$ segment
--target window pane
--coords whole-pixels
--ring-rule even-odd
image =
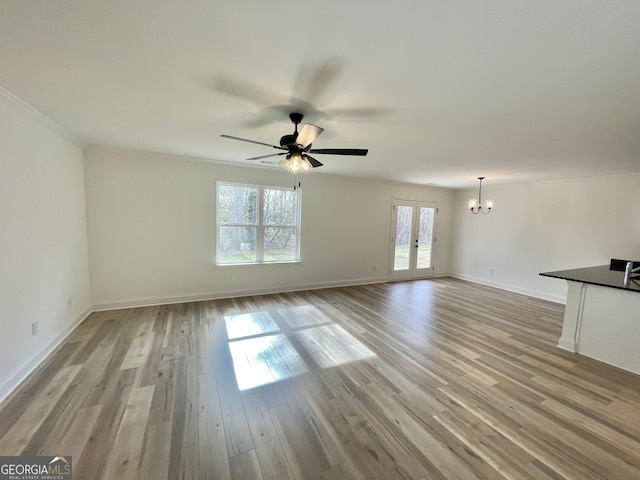
[[[257,209],[258,189],[255,187],[230,185],[218,185],[218,223],[223,224],[228,223],[257,224]]]
[[[435,208],[422,207],[420,208],[419,231],[419,242],[417,264],[416,268],[420,269],[431,268],[431,256],[432,236],[434,216]]]
[[[218,261],[221,263],[231,263],[256,262],[256,239],[257,227],[223,226],[219,228],[219,244]]]
[[[296,225],[297,200],[297,192],[292,190],[264,189],[264,225]]]
[[[396,232],[394,258],[394,271],[405,270],[409,270],[409,262],[411,243],[410,234],[411,236],[413,207],[408,206],[397,206]]]
[[[217,243],[216,262],[221,264],[274,262],[282,261],[286,262],[299,260],[300,219],[298,212],[300,205],[300,192],[282,187],[269,187],[235,184],[217,183]]]
[[[265,227],[264,232],[264,261],[292,261],[296,260],[296,227]]]

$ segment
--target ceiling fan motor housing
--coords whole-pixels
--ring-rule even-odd
[[[298,135],[298,131],[297,127],[301,122],[304,116],[302,113],[293,112],[288,115],[290,119],[295,126],[295,131],[290,135],[285,135],[281,137],[280,142],[280,146],[287,147],[291,150],[291,146],[296,144],[296,142]]]
[[[292,145],[295,145],[296,140],[298,136],[298,132],[294,132],[293,134],[287,135],[282,136],[280,140],[280,146],[284,147],[288,147]]]

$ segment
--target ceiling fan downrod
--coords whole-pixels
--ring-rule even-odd
[[[280,145],[283,147],[288,147],[291,145],[295,145],[299,133],[298,130],[298,126],[301,122],[303,118],[303,114],[295,112],[293,112],[288,115],[293,124],[294,122],[294,133],[282,136],[280,140]]]

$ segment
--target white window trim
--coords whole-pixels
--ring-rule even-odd
[[[302,191],[293,187],[273,186],[221,181],[216,181],[215,211],[216,219],[216,244],[215,261],[214,265],[217,267],[228,267],[258,265],[267,265],[298,264],[302,262],[300,257],[301,231]],[[270,226],[279,227],[291,227],[296,229],[296,250],[295,254],[296,258],[292,260],[273,260],[269,261],[261,260],[257,260],[253,262],[222,262],[219,260],[220,244],[220,226],[252,226],[256,227],[256,259],[263,259],[264,255],[264,232],[265,228]],[[249,187],[258,189],[257,202],[257,223],[247,224],[224,223],[220,224],[218,220],[218,211],[219,189],[220,185],[231,186]],[[296,191],[297,196],[296,215],[297,223],[286,225],[263,225],[264,216],[263,199],[265,189]]]

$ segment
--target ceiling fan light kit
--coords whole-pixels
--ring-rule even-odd
[[[294,124],[295,128],[293,133],[281,137],[279,146],[266,143],[228,135],[221,135],[221,137],[271,147],[278,150],[283,150],[283,152],[248,158],[245,160],[262,160],[269,157],[287,155],[278,163],[281,167],[294,174],[303,172],[324,165],[307,153],[358,156],[367,156],[368,149],[311,149],[312,143],[325,129],[311,124],[305,124],[299,133],[298,130],[298,125],[302,120],[304,114],[293,112],[288,115]]]
[[[482,203],[482,182],[485,177],[477,177],[480,182],[478,195],[478,199],[470,199],[468,203],[469,208],[472,214],[477,214],[479,213],[486,214],[490,213],[493,206],[493,200],[486,200],[484,206]]]
[[[286,156],[279,164],[285,169],[294,174],[303,172],[308,170],[313,167],[310,162],[299,154],[292,154]]]

